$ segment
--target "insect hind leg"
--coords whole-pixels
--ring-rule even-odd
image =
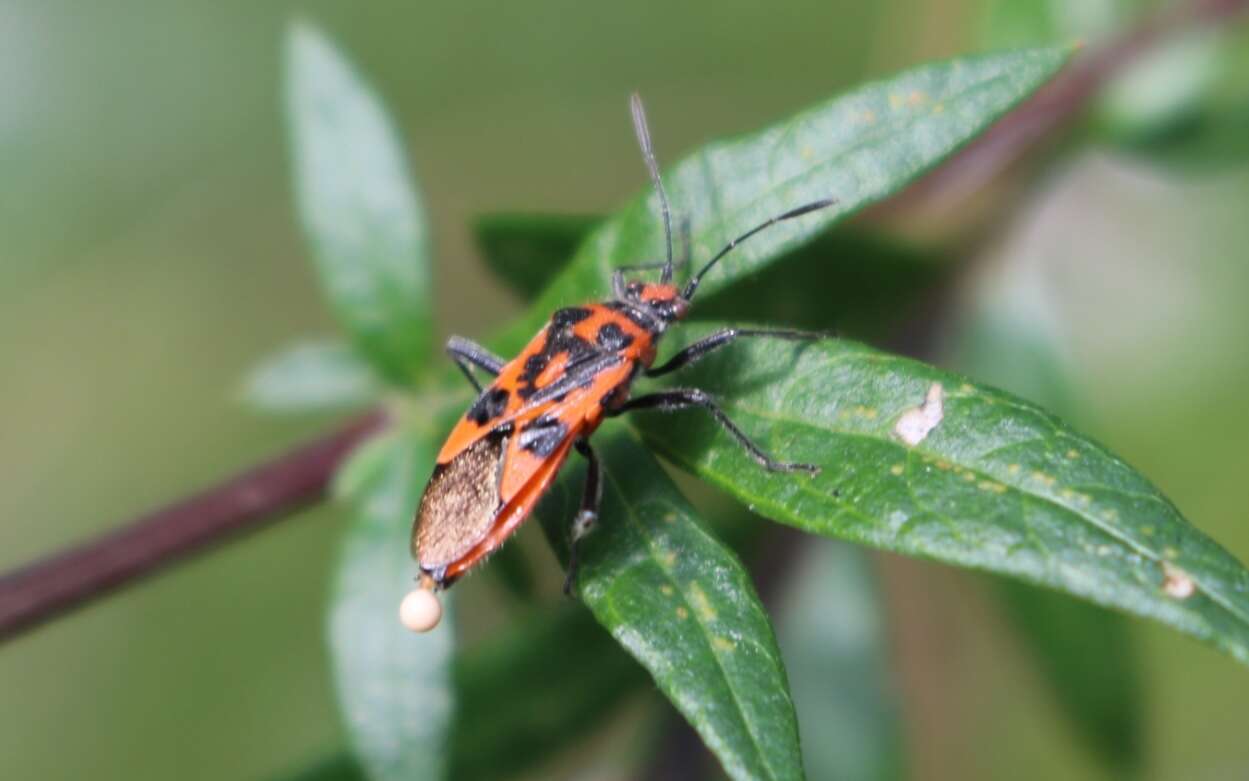
[[[648,394],[631,399],[608,414],[614,416],[639,409],[653,409],[666,412],[695,407],[700,407],[708,411],[727,433],[734,437],[753,460],[770,472],[805,472],[812,475],[820,473],[820,467],[812,464],[779,461],[771,457],[750,439],[727,415],[705,391],[695,388],[680,388]]]
[[[445,350],[468,380],[480,393],[483,387],[473,372],[474,366],[496,377],[505,364],[505,361],[473,341],[453,335],[446,344]]]
[[[576,583],[579,562],[578,557],[578,543],[593,527],[597,520],[602,497],[602,485],[599,459],[587,440],[583,438],[575,441],[576,450],[589,462],[580,507],[570,526],[569,533],[569,565],[563,588],[564,595],[570,596]]]

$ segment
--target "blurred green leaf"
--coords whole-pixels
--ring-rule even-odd
[[[1066,62],[1068,48],[1045,48],[963,58],[919,67],[889,79],[868,84],[758,132],[733,140],[708,144],[670,169],[664,181],[677,214],[690,219],[692,258],[708,258],[736,236],[771,217],[817,199],[836,197],[837,205],[766,230],[727,256],[701,288],[705,297],[763,268],[783,253],[806,242],[837,221],[902,189],[971,139],[1049,79]],[[614,267],[662,259],[664,230],[658,216],[657,197],[648,191],[596,228],[569,265],[541,295],[530,316],[508,335],[507,347],[522,343],[554,309],[606,289]]]
[[[410,632],[398,622],[398,603],[413,586],[417,569],[408,552],[412,513],[434,461],[433,447],[422,435],[400,428],[370,441],[344,466],[338,486],[355,514],[346,536],[337,570],[329,614],[328,635],[337,692],[351,746],[373,781],[413,781],[442,778],[447,756],[447,735],[453,707],[450,660],[455,645],[450,600],[443,598],[446,614],[439,628],[422,636]]]
[[[1123,148],[1155,162],[1178,168],[1220,171],[1228,164],[1243,164],[1249,157],[1249,27],[1239,26],[1193,32],[1150,55],[1115,84],[1107,97],[1107,110],[1101,116],[1102,131]]]
[[[242,395],[245,402],[257,410],[275,413],[309,413],[348,409],[366,405],[376,400],[380,390],[377,377],[349,346],[336,342],[303,342],[273,356],[255,368],[245,380]]]
[[[281,776],[282,781],[367,781],[367,777],[357,761],[351,755],[345,753],[322,759],[295,773]]]
[[[286,95],[292,145],[296,200],[300,219],[310,244],[322,285],[339,321],[365,356],[392,382],[408,384],[430,355],[431,311],[427,229],[420,197],[407,175],[408,165],[397,133],[378,98],[349,63],[317,30],[301,22],[289,30],[286,54]]]
[[[770,474],[761,469],[704,414],[694,411],[676,415],[641,413],[631,417],[662,453],[771,517],[815,533],[844,538],[890,550],[1009,575],[1157,620],[1210,643],[1249,664],[1249,570],[1193,526],[1142,476],[1113,455],[1032,404],[919,363],[838,339],[797,345],[758,339],[735,344],[680,374],[679,382],[717,392],[727,413],[776,457],[822,465],[820,475]],[[940,397],[941,409],[925,400]],[[913,444],[901,440],[900,426]]]
[[[472,226],[475,240],[489,268],[516,293],[527,300],[535,296],[563,269],[585,237],[602,218],[588,215],[526,214],[492,214],[478,217]]]
[[[660,689],[693,726],[733,779],[803,779],[796,721],[781,658],[769,620],[738,557],[703,529],[688,504],[653,458],[620,428],[611,425],[594,440],[605,469],[602,511],[595,531],[582,541],[577,593],[599,622],[649,671]],[[560,480],[538,510],[549,539],[560,549],[578,505],[584,469],[580,467]]]
[[[1119,772],[1129,772],[1139,767],[1143,757],[1143,686],[1138,656],[1125,618],[1104,608],[1017,581],[998,579],[993,588],[1013,629],[1025,640],[1056,702],[1071,721],[1074,732]]]
[[[555,609],[539,608],[516,616],[513,627],[457,658],[453,669],[458,695],[458,710],[451,736],[451,763],[448,777],[458,781],[491,780],[520,774],[551,758],[553,754],[602,724],[630,694],[648,687],[646,673],[581,606],[569,603]]]
[[[1055,592],[1004,579],[993,579],[992,588],[1005,610],[1009,623],[1028,646],[1064,714],[1071,720],[1075,733],[1115,767],[1127,771],[1140,765],[1143,742],[1141,710],[1142,675],[1125,617]],[[1061,349],[1060,322],[1052,301],[1046,295],[1049,285],[1027,253],[1009,251],[1001,264],[983,271],[975,298],[954,335],[951,347],[955,365],[979,381],[990,382],[1057,412],[1072,414],[1082,408],[1070,383],[1071,368]]]
[[[884,608],[870,560],[861,548],[824,540],[813,543],[797,564],[792,583],[780,604],[778,634],[798,713],[805,767],[812,778],[845,781],[882,781],[901,777],[902,753],[901,729],[891,676]]]

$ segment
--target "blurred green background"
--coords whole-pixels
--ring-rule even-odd
[[[473,215],[499,210],[604,212],[644,184],[624,99],[635,88],[646,97],[660,155],[667,160],[705,139],[756,127],[865,79],[1015,38],[1107,29],[1129,3],[1090,2],[1067,27],[1021,22],[986,0],[758,4],[739,0],[691,3],[287,3],[5,2],[0,16],[0,570],[18,565],[223,476],[316,431],[324,422],[279,422],[246,412],[236,401],[239,378],[262,357],[301,336],[334,332],[314,285],[293,217],[279,88],[282,32],[296,14],[318,23],[356,60],[388,101],[407,140],[437,233],[439,322],[444,331],[480,337],[519,309],[477,259],[466,224]],[[1070,370],[1076,422],[1150,476],[1192,520],[1244,561],[1249,559],[1248,332],[1249,157],[1233,142],[1203,155],[1168,142],[1179,125],[1156,117],[1227,99],[1226,73],[1249,74],[1242,29],[1214,55],[1170,52],[1179,64],[1159,71],[1197,79],[1156,96],[1125,80],[1099,109],[1088,133],[1031,182],[1020,209],[1002,217],[960,297],[971,308],[1017,299],[1048,326]],[[343,745],[328,680],[321,617],[340,518],[327,508],[268,530],[0,648],[0,778],[263,778],[298,767]],[[889,557],[885,566],[912,776],[926,779],[1111,777],[1059,716],[1052,695],[976,577]],[[1249,777],[1249,674],[1232,660],[1156,626],[1132,622],[1145,668],[1146,778],[1237,779]]]

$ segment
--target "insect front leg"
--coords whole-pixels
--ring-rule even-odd
[[[473,341],[457,336],[452,336],[446,344],[445,350],[468,380],[476,389],[479,393],[484,389],[472,371],[474,366],[494,376],[498,375],[504,365],[505,361]]]
[[[608,414],[613,416],[640,409],[655,409],[661,411],[674,411],[691,407],[700,407],[707,410],[724,429],[747,451],[750,457],[770,472],[806,472],[813,475],[819,473],[820,467],[810,464],[778,461],[772,458],[754,443],[724,412],[706,392],[696,388],[684,388],[658,392],[637,397],[628,401]]]
[[[602,496],[602,488],[599,459],[587,440],[583,438],[575,441],[575,447],[580,454],[587,459],[588,465],[581,503],[577,514],[571,524],[569,534],[569,565],[563,588],[565,596],[570,595],[575,584],[578,566],[578,543],[592,528],[597,519]]]
[[[645,370],[646,376],[658,376],[672,372],[694,363],[709,353],[742,337],[766,337],[793,341],[816,340],[828,337],[825,333],[786,329],[769,329],[725,328],[686,347],[660,366]]]

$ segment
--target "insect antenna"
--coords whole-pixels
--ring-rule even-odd
[[[664,285],[671,281],[673,274],[673,246],[671,220],[669,205],[662,183],[649,132],[645,113],[640,96],[636,92],[631,95],[630,106],[635,133],[641,149],[648,172],[659,197],[664,225],[666,241],[666,261],[662,272],[661,281]]]
[[[836,203],[836,198],[829,198],[812,202],[773,217],[760,224],[731,241],[699,270],[689,281],[682,292],[682,297],[688,302],[695,293],[704,275],[721,259],[741,243],[758,233],[780,222],[801,216],[827,207]]]

